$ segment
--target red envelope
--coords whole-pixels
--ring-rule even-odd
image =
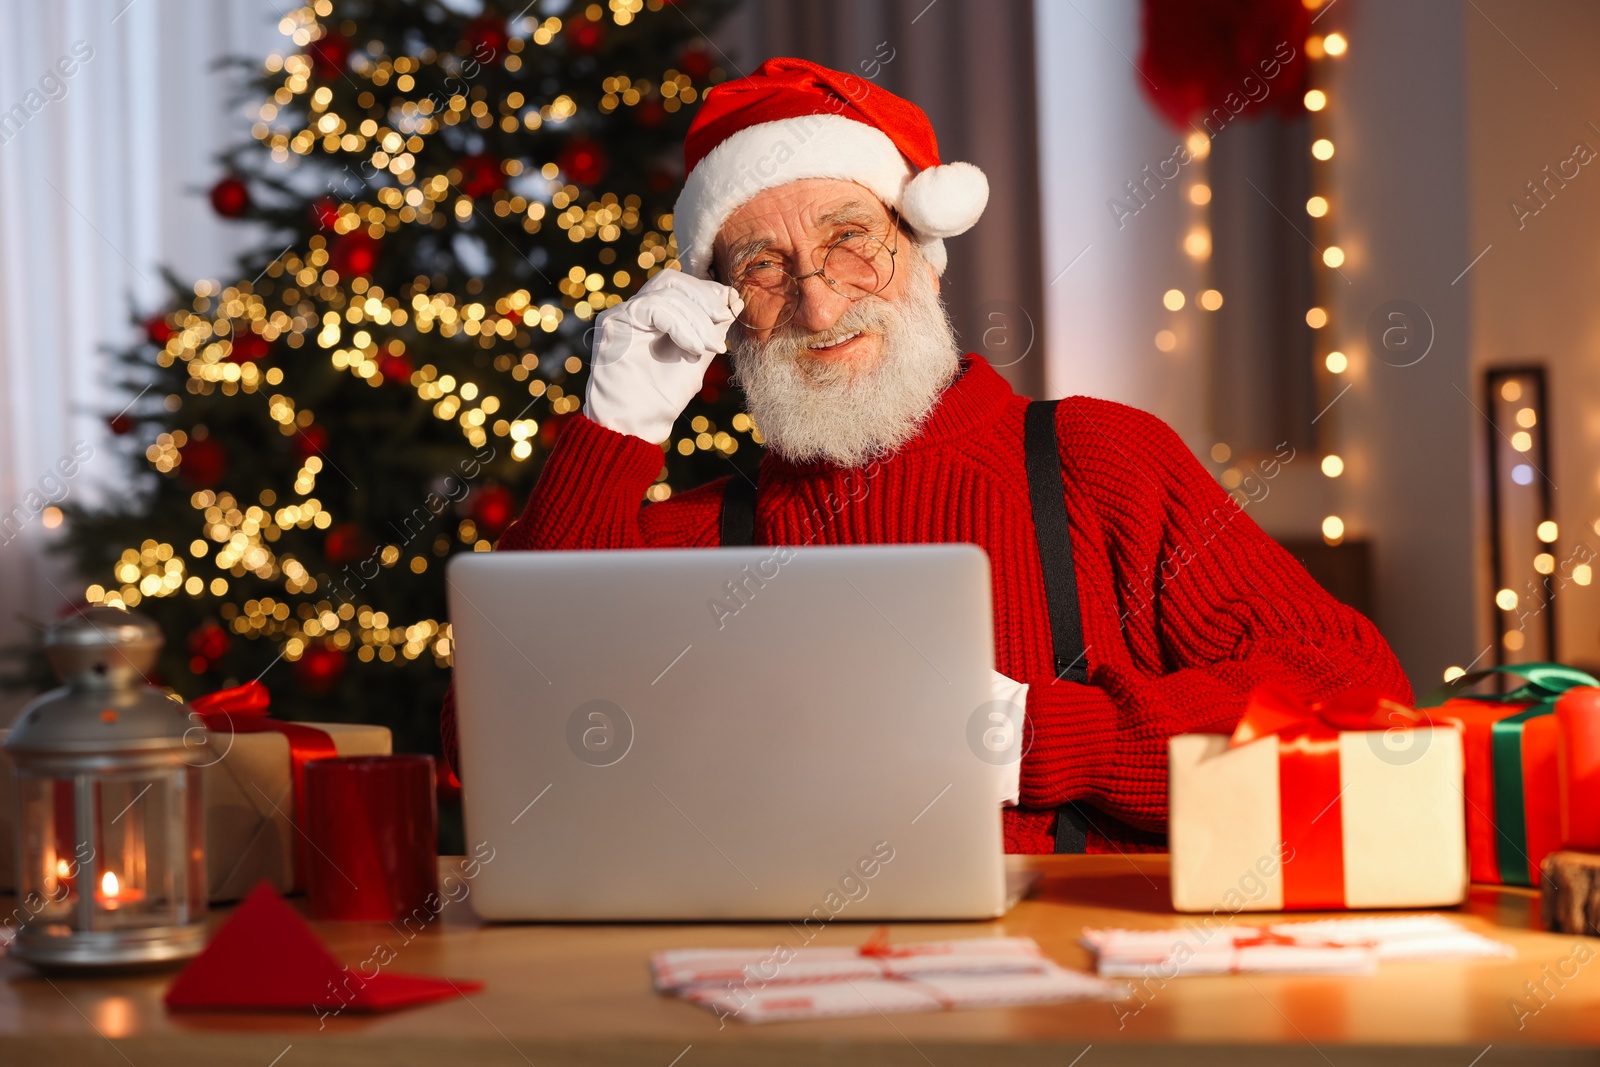
[[[339,963],[308,925],[265,881],[252,891],[218,930],[205,950],[184,968],[163,997],[169,1010],[315,1010],[319,1008],[368,1012],[384,1012],[482,989],[484,983],[398,973],[381,969],[370,975]]]

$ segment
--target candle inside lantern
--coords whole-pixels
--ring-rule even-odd
[[[58,901],[67,899],[76,889],[76,871],[74,865],[64,858],[57,857],[51,870],[51,876],[47,876],[45,884],[51,898]]]
[[[115,873],[108,870],[102,876],[97,896],[101,905],[108,910],[114,910],[123,905],[142,901],[144,897],[143,891],[136,888],[123,886]]]

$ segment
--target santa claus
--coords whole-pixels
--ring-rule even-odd
[[[977,354],[963,354],[939,298],[946,239],[972,227],[988,201],[987,180],[972,164],[941,162],[932,126],[920,108],[862,79],[787,57],[710,91],[686,138],[687,178],[673,217],[682,270],[663,270],[598,321],[585,409],[563,427],[525,510],[498,547],[530,550],[941,542],[975,542],[991,563],[996,663],[994,697],[1022,705],[1026,726],[1004,822],[1010,852],[1149,850],[1164,845],[1167,738],[1180,732],[1230,732],[1252,687],[1272,681],[1313,702],[1360,684],[1407,703],[1413,694],[1391,651],[1370,621],[1335,600],[1247,516],[1160,419],[1120,404],[1084,397],[1029,403]],[[754,483],[738,474],[641,506],[662,465],[662,444],[721,352],[728,352],[767,450]],[[453,710],[445,708],[445,753],[454,759]]]

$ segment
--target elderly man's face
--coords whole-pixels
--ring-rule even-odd
[[[768,262],[795,279],[819,270],[830,247],[848,235],[880,239],[883,247],[862,238],[840,248],[840,262],[829,262],[839,291],[817,276],[801,282],[790,320],[782,321],[784,278],[769,273],[760,283],[745,275],[746,312],[774,325],[766,330],[738,327],[728,336],[735,377],[768,449],[793,461],[824,460],[848,469],[891,453],[911,438],[960,369],[960,351],[938,293],[937,274],[907,232],[898,231],[890,212],[865,188],[847,181],[805,179],[763,193],[742,206],[724,225],[714,248],[717,278],[737,280],[749,264]],[[888,284],[878,289],[884,274],[870,264],[895,264]],[[842,292],[848,284],[859,300]]]
[[[719,232],[713,250],[719,279],[734,280],[756,256],[776,260],[792,276],[806,275],[820,268],[830,246],[849,233],[866,233],[881,239],[891,248],[905,249],[909,242],[881,202],[861,185],[845,180],[805,179],[761,192],[732,213]],[[819,364],[849,361],[863,368],[873,366],[882,355],[884,338],[876,332],[839,329],[835,326],[854,302],[816,276],[803,281],[789,329],[812,333],[808,349]],[[889,284],[876,298],[897,303],[911,280],[908,268],[932,270],[901,251]],[[764,344],[775,330],[744,330],[751,339]]]

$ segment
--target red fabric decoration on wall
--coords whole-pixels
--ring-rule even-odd
[[[1233,118],[1268,111],[1295,115],[1308,85],[1304,46],[1310,30],[1310,15],[1301,0],[1142,0],[1143,45],[1139,60],[1140,82],[1158,112],[1181,131],[1197,130],[1214,137]]]

